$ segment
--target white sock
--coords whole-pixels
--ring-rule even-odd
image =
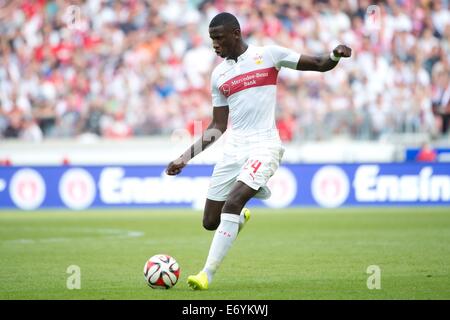
[[[203,270],[207,273],[209,282],[210,284],[214,275],[227,253],[237,236],[239,227],[240,216],[235,214],[221,213],[221,221],[216,231],[210,247],[209,253],[207,259],[205,266]]]
[[[241,214],[239,216],[239,230],[240,232],[243,226],[244,226],[245,220],[244,211],[241,211]]]
[[[246,221],[245,222],[244,210],[243,208],[239,216],[239,226],[238,233],[240,232]]]

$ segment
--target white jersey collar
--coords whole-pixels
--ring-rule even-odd
[[[253,47],[252,45],[248,44],[248,46],[246,50],[240,55],[237,58],[237,60],[238,62],[244,60],[249,56],[251,48]],[[228,59],[227,57],[226,61],[229,63],[234,63],[236,62],[232,59]]]

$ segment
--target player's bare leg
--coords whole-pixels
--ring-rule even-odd
[[[241,211],[245,205],[258,191],[251,188],[241,181],[237,181],[230,192],[226,201],[222,209],[222,213],[230,213],[234,214],[239,215]]]
[[[209,199],[206,199],[203,218],[203,227],[207,230],[216,230],[220,223],[220,219],[222,211],[225,201],[217,201]],[[250,212],[247,208],[243,208],[240,213],[239,232],[250,218]]]
[[[220,217],[225,201],[217,201],[209,199],[206,199],[203,218],[203,227],[207,230],[216,230],[220,223]]]
[[[193,289],[202,290],[206,290],[211,282],[214,275],[230,248],[237,236],[239,231],[240,215],[241,212],[246,203],[257,193],[257,190],[252,189],[242,182],[238,181],[235,184],[229,195],[227,200],[223,206],[220,218],[220,223],[215,233],[204,269],[199,274],[188,277],[188,283]]]

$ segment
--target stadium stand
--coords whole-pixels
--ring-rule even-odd
[[[37,141],[45,139],[89,135],[118,139],[140,136],[168,135],[180,128],[191,130],[195,121],[207,122],[211,112],[209,81],[211,71],[220,59],[215,56],[207,33],[209,20],[220,11],[229,11],[238,15],[245,36],[254,44],[277,43],[294,49],[301,53],[317,54],[330,51],[337,43],[345,43],[353,48],[354,57],[329,73],[323,74],[283,70],[279,76],[277,125],[284,141],[310,141],[325,140],[338,136],[359,140],[378,140],[391,135],[410,134],[426,135],[426,140],[446,137],[449,131],[450,111],[450,86],[449,82],[450,32],[448,1],[432,1],[392,0],[379,2],[373,21],[366,9],[371,3],[365,0],[331,1],[219,1],[97,1],[89,0],[78,6],[69,7],[65,1],[40,1],[7,1],[0,14],[0,137]]]

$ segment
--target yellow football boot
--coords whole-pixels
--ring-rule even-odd
[[[205,271],[201,271],[196,275],[192,275],[188,277],[187,282],[189,286],[190,287],[194,290],[207,290],[208,288],[208,279],[207,274]]]

